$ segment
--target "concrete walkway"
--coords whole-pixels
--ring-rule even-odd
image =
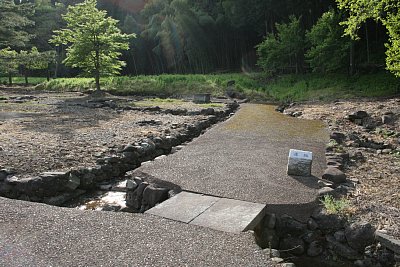
[[[50,206],[42,204],[0,198],[0,266],[5,267],[84,266],[214,266],[272,266],[264,252],[255,244],[254,239],[250,233],[234,234],[226,233],[194,225],[189,225],[146,214],[138,214],[92,211],[88,211]]]
[[[174,154],[144,165],[137,170],[138,174],[143,173],[177,184],[184,190],[215,196],[263,204],[267,204],[267,211],[282,213],[288,213],[300,220],[305,219],[314,206],[317,185],[315,177],[291,177],[286,174],[286,170],[288,154],[290,148],[312,151],[314,156],[312,174],[320,178],[325,167],[325,146],[329,139],[328,134],[322,122],[297,119],[275,112],[273,106],[266,105],[244,104],[240,109],[237,114],[227,121],[215,127],[187,145],[180,151]]]

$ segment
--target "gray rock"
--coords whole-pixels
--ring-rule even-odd
[[[305,242],[309,244],[313,242],[321,239],[322,235],[321,231],[310,231],[306,233],[302,236],[302,238]]]
[[[280,253],[279,250],[267,248],[262,250],[264,251],[263,252],[266,254],[271,258],[276,257],[280,257]]]
[[[335,241],[336,239],[339,242],[344,243],[346,242],[346,238],[345,233],[343,230],[338,230],[340,231],[336,231],[334,234]]]
[[[297,266],[293,263],[284,263],[280,266],[285,267],[295,267]]]
[[[318,225],[314,219],[310,218],[307,222],[308,229],[312,230],[313,231],[317,229],[318,227]]]
[[[107,204],[100,209],[103,211],[108,211],[117,212],[121,210],[121,206],[117,205],[109,204]]]
[[[361,121],[369,117],[369,114],[367,112],[363,111],[358,111],[352,114],[348,115],[348,119],[353,122],[359,124],[356,122]]]
[[[318,190],[318,194],[319,196],[332,195],[334,191],[334,189],[330,187],[324,187]]]
[[[385,124],[389,124],[393,122],[393,114],[386,114],[388,115],[383,115],[382,118],[382,123]]]
[[[318,228],[326,232],[333,232],[338,230],[344,227],[344,225],[345,221],[341,218],[334,214],[328,214],[326,210],[324,209],[319,209],[315,211],[314,211],[312,215],[312,217],[316,222],[318,224]]]
[[[136,182],[133,180],[128,179],[126,182],[126,189],[129,191],[134,191],[137,187],[138,186]]]
[[[309,246],[307,250],[307,255],[313,257],[315,257],[319,255],[323,252],[323,246],[317,241],[313,241]]]
[[[87,191],[78,189],[72,192],[66,192],[59,195],[47,198],[44,199],[44,203],[51,205],[59,206],[65,203],[70,200],[75,198],[85,193]]]
[[[344,258],[351,260],[356,260],[361,259],[364,257],[362,255],[352,248],[346,244],[343,244],[335,240],[335,238],[333,237],[328,236],[326,239],[328,243],[328,247],[332,250],[338,255]]]
[[[354,249],[360,252],[364,252],[365,247],[372,244],[374,242],[375,238],[375,233],[376,229],[369,223],[365,222],[362,222],[358,223],[354,223],[350,225],[345,228],[345,233],[346,239],[349,245]]]
[[[70,172],[68,182],[66,184],[66,188],[72,191],[78,188],[80,184],[80,178],[77,176],[71,173]]]
[[[169,190],[165,188],[158,188],[151,185],[145,188],[143,192],[143,196],[142,201],[143,210],[147,210],[153,207],[157,204],[162,202],[168,199],[168,192]]]
[[[272,260],[272,261],[276,263],[280,263],[284,262],[284,259],[283,259],[279,257],[274,257],[270,259]]]
[[[3,181],[4,181],[9,174],[9,172],[5,169],[1,169],[0,172],[0,182]]]
[[[280,244],[280,249],[282,250],[286,250],[290,253],[294,254],[295,255],[300,255],[304,253],[305,249],[305,244],[303,240],[299,238],[289,236],[283,239]]]
[[[336,168],[330,167],[328,167],[325,171],[322,177],[322,178],[333,182],[333,183],[338,184],[346,182],[346,175],[340,170]]]
[[[298,236],[302,234],[306,231],[307,227],[305,224],[299,222],[292,217],[287,215],[283,215],[277,219],[276,225],[276,229],[279,236],[283,236],[289,234],[289,235]]]
[[[338,144],[344,143],[342,142],[346,139],[346,135],[344,133],[338,132],[332,132],[330,135],[330,139],[331,139],[335,140]]]
[[[143,192],[145,189],[149,184],[147,182],[143,182],[133,191],[128,191],[126,195],[126,204],[127,206],[136,210],[140,210],[142,203]]]
[[[133,179],[134,181],[137,185],[138,187],[143,181],[144,180],[140,177],[134,177]]]
[[[375,236],[377,241],[381,243],[381,245],[389,249],[397,254],[400,254],[400,240],[394,238],[386,234],[379,231],[376,231],[376,232]]]

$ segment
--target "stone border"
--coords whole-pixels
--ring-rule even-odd
[[[12,175],[12,173],[4,169],[0,170],[0,196],[28,201],[39,202],[43,202],[52,205],[60,205],[83,194],[88,190],[95,189],[97,184],[108,179],[120,177],[124,175],[127,171],[133,170],[140,166],[142,162],[148,161],[162,155],[169,154],[173,148],[198,136],[211,126],[226,119],[240,107],[236,101],[228,104],[227,103],[223,111],[216,111],[212,108],[208,108],[192,114],[183,109],[179,111],[166,110],[163,112],[178,115],[207,115],[208,117],[192,124],[188,124],[178,132],[174,134],[170,134],[159,137],[144,138],[137,142],[127,145],[115,155],[102,158],[97,161],[97,165],[93,167],[72,170],[65,172],[45,172],[36,177],[20,178]],[[157,110],[141,109],[141,111],[160,111],[159,107]]]

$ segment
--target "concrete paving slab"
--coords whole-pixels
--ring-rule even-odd
[[[265,204],[260,204],[236,200],[222,198],[208,209],[193,220],[190,224],[211,228],[217,230],[226,232],[239,233],[244,231],[251,230],[261,221],[265,214]]]
[[[146,213],[159,216],[181,222],[188,223],[194,219],[205,211],[217,202],[220,198],[187,192],[182,192],[145,212]]]

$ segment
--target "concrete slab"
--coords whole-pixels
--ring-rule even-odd
[[[186,192],[182,192],[164,202],[149,210],[146,213],[186,223],[188,223],[194,219],[209,208],[221,198]]]
[[[206,227],[226,232],[239,233],[244,231],[253,229],[261,220],[265,214],[265,205],[261,204],[229,199],[220,199],[208,209],[193,220],[190,224]]]

